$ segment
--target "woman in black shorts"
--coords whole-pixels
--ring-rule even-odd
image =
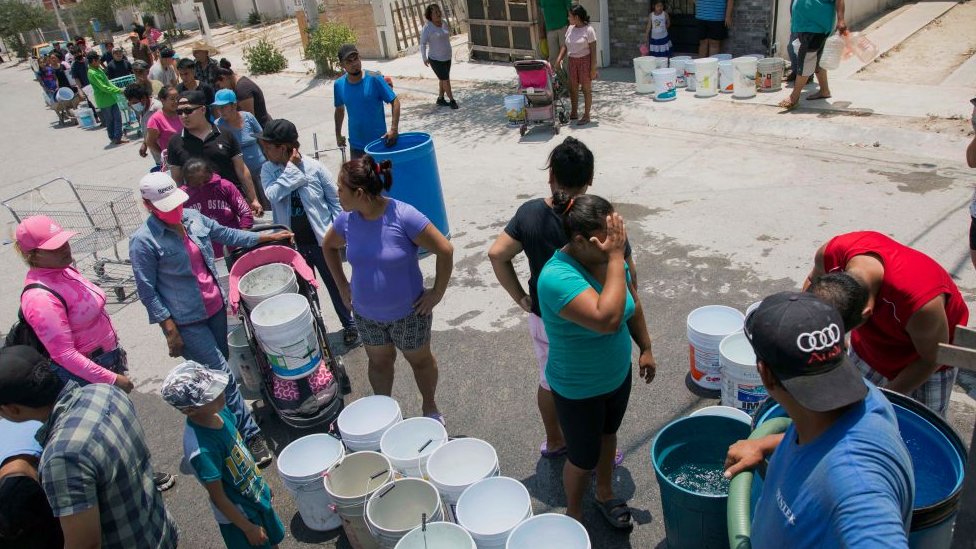
[[[562,473],[567,502],[567,515],[582,521],[582,499],[590,484],[591,471],[596,470],[595,498],[599,510],[611,526],[618,529],[632,528],[630,509],[625,501],[615,496],[612,485],[612,471],[618,430],[626,411],[631,389],[632,339],[639,347],[639,372],[647,384],[653,379],[657,368],[639,297],[629,282],[629,269],[625,261],[626,237],[622,218],[605,199],[594,195],[578,195],[572,198],[561,191],[553,196],[553,209],[561,213],[568,243],[556,252],[541,271],[537,289],[542,318],[549,341],[549,355],[545,373],[553,395],[557,415],[567,444],[568,458]]]
[[[450,82],[450,73],[452,54],[450,39],[451,35],[450,25],[443,19],[442,12],[439,6],[431,3],[425,10],[425,17],[428,21],[423,28],[420,39],[420,52],[425,65],[431,67],[439,81],[439,88],[437,105],[444,106],[449,106],[453,109],[458,109],[458,105],[454,98]],[[449,100],[444,100],[446,95]]]

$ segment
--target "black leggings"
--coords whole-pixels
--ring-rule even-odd
[[[554,389],[552,392],[559,422],[567,444],[568,460],[576,467],[586,470],[592,470],[596,468],[600,455],[602,436],[616,433],[622,422],[629,400],[633,375],[629,372],[619,388],[607,393],[583,399],[569,399],[559,395]]]

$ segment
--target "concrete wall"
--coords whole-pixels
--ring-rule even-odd
[[[774,0],[735,0],[733,6],[733,23],[729,38],[723,45],[723,50],[736,56],[753,53],[766,54],[769,48],[769,36],[772,31]]]
[[[649,10],[649,0],[609,0],[608,4],[609,26],[609,60],[611,65],[619,65],[630,66],[634,57],[639,56],[638,44],[646,39],[643,32],[645,27]]]

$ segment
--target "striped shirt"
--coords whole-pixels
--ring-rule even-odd
[[[95,384],[81,387],[69,381],[59,395],[49,419],[36,435],[44,448],[39,465],[39,473],[45,493],[55,516],[60,517],[78,514],[97,506],[101,525],[101,548],[106,549],[152,548],[171,549],[177,547],[178,535],[176,525],[165,508],[162,496],[154,487],[150,453],[133,405],[124,392],[113,385]]]
[[[727,0],[697,0],[695,6],[695,18],[707,21],[724,21],[726,17]]]

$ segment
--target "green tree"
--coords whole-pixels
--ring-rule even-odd
[[[53,18],[49,12],[39,5],[25,3],[18,0],[0,0],[0,36],[7,38],[15,36],[19,33],[28,32],[37,28],[44,28],[53,23]]]
[[[339,48],[344,44],[355,44],[356,36],[353,30],[343,22],[329,21],[315,28],[310,37],[306,52],[306,58],[315,61],[319,73],[324,76],[332,76],[338,74],[339,70],[337,57]]]

